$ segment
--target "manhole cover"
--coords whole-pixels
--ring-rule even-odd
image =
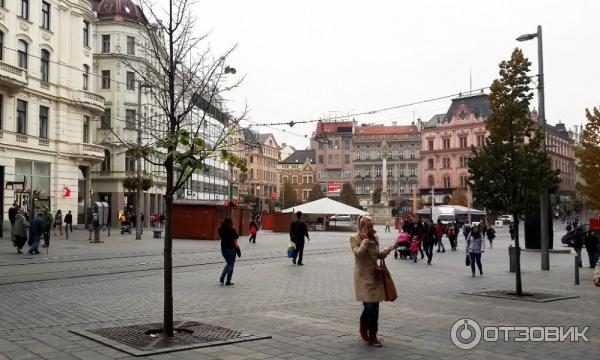
[[[85,330],[73,328],[72,332],[136,356],[146,355],[177,351],[195,348],[213,346],[270,338],[270,336],[251,334],[218,326],[197,322],[180,322],[175,324],[176,335],[171,338],[161,336],[156,334],[156,330],[161,328],[163,324],[155,323]]]

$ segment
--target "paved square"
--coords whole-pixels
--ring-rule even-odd
[[[305,251],[305,267],[295,267],[286,257],[287,235],[260,231],[255,245],[242,238],[242,258],[236,261],[232,287],[221,286],[217,280],[224,264],[218,241],[175,240],[174,245],[174,278],[175,320],[197,321],[227,328],[272,335],[271,339],[150,356],[154,359],[439,359],[596,359],[600,353],[599,312],[600,290],[591,284],[592,269],[581,268],[581,286],[573,284],[573,260],[571,254],[551,254],[551,271],[540,272],[540,253],[522,252],[523,290],[580,297],[556,302],[538,303],[465,295],[461,292],[514,289],[514,275],[508,272],[508,235],[506,229],[498,229],[498,237],[483,256],[484,276],[473,277],[464,264],[464,251],[435,253],[432,265],[390,258],[387,262],[399,292],[399,299],[392,303],[382,303],[380,314],[380,331],[384,339],[384,348],[364,346],[358,335],[358,319],[363,306],[354,300],[353,277],[353,257],[349,245],[349,233],[313,233]],[[69,332],[72,328],[108,327],[157,322],[162,320],[162,242],[145,231],[143,241],[135,241],[133,236],[113,235],[100,244],[90,244],[85,233],[76,231],[70,240],[54,239],[48,252],[37,256],[17,255],[6,236],[0,243],[0,359],[128,359],[132,356]],[[450,330],[457,320],[470,318],[482,326],[589,326],[586,342],[482,342],[472,350],[461,350],[452,344]],[[383,245],[392,244],[395,233],[384,233],[382,227],[378,229]],[[464,242],[459,242],[459,249],[464,249]]]

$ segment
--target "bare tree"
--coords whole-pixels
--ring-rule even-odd
[[[172,206],[178,190],[183,188],[194,172],[205,168],[207,159],[214,158],[240,168],[243,172],[247,171],[246,163],[231,150],[236,146],[227,139],[238,139],[231,134],[236,131],[238,122],[245,117],[246,111],[235,117],[231,116],[223,105],[224,93],[238,86],[243,79],[235,79],[236,70],[226,63],[235,46],[219,57],[211,57],[209,48],[204,46],[206,35],[196,36],[194,32],[195,19],[191,14],[192,0],[169,0],[168,7],[163,10],[160,5],[144,3],[146,19],[143,38],[149,41],[143,43],[146,62],[124,55],[120,57],[122,63],[134,72],[140,81],[137,85],[145,87],[153,105],[159,109],[156,113],[146,117],[141,121],[142,131],[146,140],[141,144],[124,138],[113,132],[118,144],[150,164],[157,165],[164,169],[165,203],[164,266],[164,301],[163,332],[165,336],[173,336],[172,239]]]

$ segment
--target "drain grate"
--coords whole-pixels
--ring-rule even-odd
[[[159,323],[155,323],[83,330],[75,329],[72,332],[136,356],[155,354],[202,347],[215,346],[261,339],[270,338],[270,336],[251,334],[218,326],[197,322],[190,321],[175,323],[176,335],[171,338],[151,334],[163,326]]]

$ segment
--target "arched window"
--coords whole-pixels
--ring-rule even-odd
[[[41,81],[46,82],[50,81],[49,80],[49,74],[50,58],[50,54],[48,50],[43,49],[41,50],[40,65],[41,63],[40,73]]]
[[[27,69],[28,67],[28,43],[23,40],[19,40],[18,43],[18,66],[23,69]]]
[[[86,64],[84,64],[83,67],[83,78],[82,89],[84,90],[88,90],[89,78],[89,66]]]
[[[104,158],[101,164],[101,171],[110,171],[111,169],[111,156],[109,150],[106,150],[105,148],[104,154]]]

